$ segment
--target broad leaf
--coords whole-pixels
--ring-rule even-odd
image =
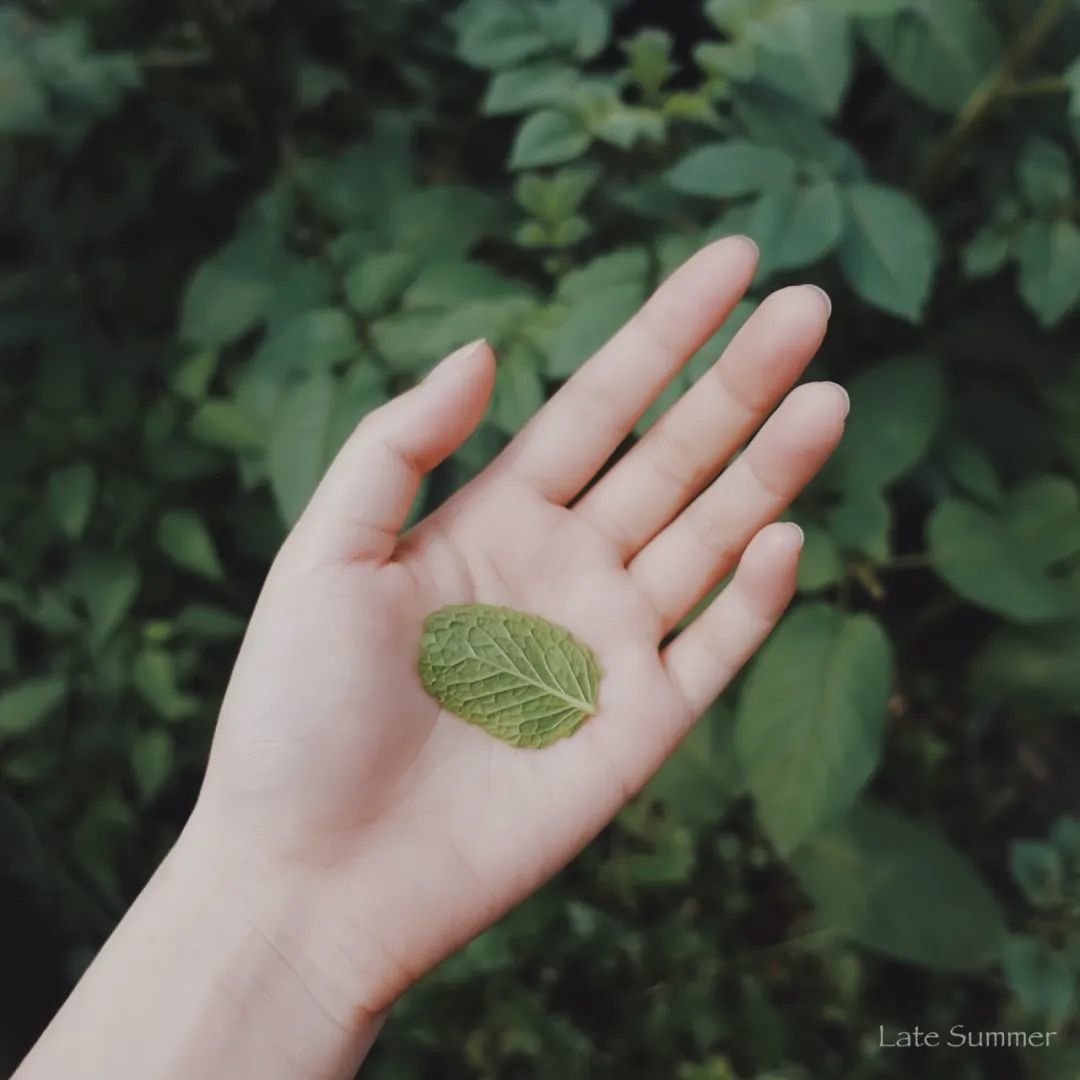
[[[155,729],[141,733],[131,745],[131,765],[132,773],[143,799],[150,799],[160,791],[172,774],[175,755],[175,748],[172,738],[167,732]]]
[[[1020,271],[1019,285],[1021,296],[1044,327],[1051,327],[1061,320],[1080,300],[1080,228],[1069,219],[1032,221],[1021,234],[1017,255]]]
[[[747,680],[739,702],[736,744],[739,760],[756,803],[763,826],[781,853],[788,853],[823,824],[842,814],[858,795],[874,771],[881,754],[892,665],[889,642],[878,623],[866,615],[850,616],[822,604],[803,607],[790,616],[762,649]]]
[[[213,539],[202,518],[192,510],[172,510],[163,515],[158,526],[158,540],[160,548],[177,566],[212,580],[220,580],[225,576]]]
[[[849,185],[844,191],[847,210],[847,226],[838,252],[844,273],[855,292],[869,303],[912,322],[920,321],[928,297],[939,255],[938,237],[933,225],[919,204],[902,192],[879,184],[865,182]]]
[[[458,605],[443,608],[426,618],[420,646],[419,674],[426,690],[444,708],[514,746],[540,748],[573,733],[587,717],[595,713],[601,673],[591,650],[558,626],[522,612],[486,605]]]
[[[23,681],[0,693],[0,739],[22,735],[34,729],[59,708],[67,694],[68,687],[66,678],[58,676],[44,676]]]
[[[848,84],[852,69],[852,47],[847,20],[843,15],[827,10],[823,5],[799,3],[779,7],[771,18],[763,22],[756,40],[764,47],[757,59],[757,75],[796,99],[807,103],[819,113],[829,116],[836,114]]]
[[[561,163],[579,157],[590,146],[591,136],[578,116],[565,112],[548,109],[531,114],[524,122],[519,129],[511,151],[510,169],[534,168]]]
[[[575,69],[554,61],[546,60],[500,72],[492,79],[483,103],[483,111],[489,115],[506,115],[529,111],[546,106],[565,105],[578,76]]]
[[[1048,710],[1075,713],[1080,697],[1080,622],[1073,621],[1033,627],[1007,626],[997,631],[982,648],[971,670],[970,693],[977,699],[1012,702]]]
[[[676,190],[684,194],[716,198],[732,198],[761,191],[789,179],[793,170],[793,161],[784,152],[773,147],[756,145],[742,140],[732,140],[727,142],[703,147],[691,152],[665,174],[667,182]]]
[[[512,67],[549,48],[549,41],[541,29],[532,6],[507,0],[488,0],[482,3],[475,2],[463,5],[454,18],[459,35],[458,55],[474,67],[486,69],[498,69]]]
[[[856,807],[845,819],[814,836],[792,857],[792,866],[815,905],[820,922],[843,933],[859,943],[902,960],[942,970],[982,970],[1000,957],[1006,935],[1003,914],[992,893],[968,861],[937,831],[877,804],[865,803]]]
[[[85,464],[77,464],[56,471],[49,478],[46,490],[53,512],[65,533],[72,539],[80,537],[85,529],[92,509],[96,486],[96,477],[92,467]]]
[[[843,439],[824,476],[829,485],[850,492],[882,489],[908,473],[927,453],[942,421],[945,400],[944,383],[940,369],[933,361],[920,357],[905,357],[877,363],[846,383],[852,404]]]
[[[929,106],[948,112],[958,112],[997,65],[1001,55],[1001,43],[994,25],[980,0],[909,0],[894,17],[869,19],[861,25],[870,46],[897,82],[916,98]]]
[[[928,523],[927,530],[931,562],[936,573],[965,599],[1009,618],[1034,622],[1058,619],[1078,609],[1077,599],[1046,571],[1044,562],[1025,544],[1022,535],[1007,518],[961,499],[948,499],[938,504]]]

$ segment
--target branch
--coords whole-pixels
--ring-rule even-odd
[[[930,198],[954,172],[963,147],[978,132],[1001,103],[1015,96],[1028,96],[1023,88],[1043,84],[1039,92],[1047,92],[1044,80],[1026,84],[1019,82],[1019,75],[1037,52],[1065,12],[1068,0],[1044,0],[1030,21],[1017,35],[998,69],[973,92],[961,110],[953,126],[932,154],[916,186],[917,192],[922,199]],[[1059,90],[1055,83],[1053,91]]]

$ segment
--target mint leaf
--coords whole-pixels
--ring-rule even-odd
[[[445,709],[514,746],[540,748],[573,733],[586,717],[595,713],[600,671],[593,653],[562,628],[537,617],[506,608],[487,605],[451,605],[438,610],[426,619],[420,646],[419,674],[426,691]]]

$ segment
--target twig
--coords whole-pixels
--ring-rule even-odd
[[[1066,10],[1068,0],[1044,0],[1031,20],[1017,35],[998,69],[972,93],[948,133],[932,154],[916,186],[917,192],[922,199],[930,198],[954,171],[961,150],[971,137],[979,131],[996,108],[1011,97],[1027,95],[1017,92],[1021,87],[1033,85],[1021,83],[1018,77],[1049,35]]]

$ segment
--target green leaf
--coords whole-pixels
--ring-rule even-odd
[[[578,211],[587,195],[595,186],[600,177],[600,172],[595,166],[580,165],[559,170],[549,177],[543,177],[534,174],[520,177],[515,187],[515,197],[522,207],[542,222],[550,224],[563,223]]]
[[[530,350],[520,348],[501,358],[498,364],[494,394],[493,421],[507,435],[515,435],[543,404],[545,399],[544,386],[539,373],[540,359]]]
[[[1057,219],[1049,221],[1040,220],[1029,223],[1021,234],[1017,254],[1020,272],[1019,283],[1020,294],[1029,308],[1033,311],[1043,327],[1051,327],[1061,320],[1080,300],[1080,228],[1070,220]]]
[[[1041,626],[1002,627],[986,642],[973,665],[970,682],[971,692],[976,699],[1013,702],[1056,711],[1074,712],[1080,696],[1080,622],[1067,622]]]
[[[234,402],[222,399],[207,400],[198,408],[189,421],[189,429],[194,437],[201,442],[239,453],[259,449],[264,445],[266,436],[261,424],[240,406]]]
[[[1016,840],[1011,844],[1009,852],[1009,866],[1011,875],[1026,899],[1036,909],[1051,910],[1065,899],[1065,871],[1060,855],[1051,844],[1034,840]]]
[[[1002,485],[992,462],[975,442],[959,436],[950,435],[943,448],[944,466],[949,477],[960,490],[990,504],[1000,503],[1002,497]]]
[[[151,730],[140,733],[131,746],[131,764],[132,772],[140,793],[145,801],[152,798],[159,793],[172,774],[175,756],[175,748],[172,738],[167,732],[159,730]]]
[[[275,379],[293,372],[304,372],[327,369],[358,356],[359,348],[353,324],[347,312],[340,308],[331,307],[302,312],[277,324],[269,331],[250,362],[249,370],[267,378]]]
[[[132,558],[111,554],[95,553],[84,555],[75,565],[67,583],[69,591],[82,602],[89,616],[92,640],[98,644],[104,643],[117,629],[130,610],[140,588],[140,574]]]
[[[441,608],[426,619],[420,646],[419,674],[426,690],[444,708],[514,746],[540,748],[573,733],[587,717],[595,713],[600,674],[593,652],[562,628],[532,615],[490,605],[458,605]]]
[[[887,559],[890,550],[889,537],[891,522],[890,504],[880,492],[862,489],[847,492],[839,503],[829,509],[826,516],[831,533],[842,550],[860,553],[876,561]]]
[[[1042,563],[1027,547],[1007,519],[961,499],[947,499],[938,504],[929,520],[927,528],[931,563],[936,573],[965,599],[1004,616],[1021,621],[1045,621],[1060,618],[1076,608],[1076,601],[1045,569]]]
[[[737,753],[764,828],[782,855],[790,852],[824,823],[837,818],[854,801],[875,770],[882,750],[892,662],[889,641],[878,623],[867,615],[850,616],[820,603],[800,608],[783,623],[759,654],[740,698],[736,736]]]
[[[996,29],[980,0],[911,0],[893,18],[868,19],[861,26],[869,45],[899,84],[917,99],[934,108],[953,113],[958,112],[1001,60],[1001,43]]]
[[[1053,212],[1072,195],[1074,189],[1073,170],[1068,154],[1057,144],[1043,137],[1037,136],[1030,139],[1021,157],[1018,167],[1018,176],[1022,192],[1035,210],[1042,212]]]
[[[132,683],[144,700],[160,715],[170,721],[182,720],[198,711],[199,700],[179,689],[176,669],[171,655],[163,649],[147,646],[136,656],[132,668]]]
[[[627,75],[641,91],[647,101],[655,100],[664,85],[677,69],[672,60],[673,37],[667,30],[647,28],[640,31],[633,37],[620,45],[627,59]]]
[[[1029,478],[1012,490],[1006,499],[1003,508],[1011,530],[1034,561],[1043,566],[1050,566],[1068,559],[1080,552],[1080,492],[1072,481],[1058,475],[1042,475]]]
[[[762,23],[755,39],[764,51],[758,56],[756,74],[763,80],[776,86],[792,97],[809,105],[817,112],[829,116],[835,115],[843,98],[852,72],[852,48],[847,18],[818,4],[800,4],[781,5],[771,17]]]
[[[16,27],[13,20],[0,24],[0,116],[0,133],[7,135],[31,134],[47,130],[50,119],[48,92],[33,64],[31,54],[23,35],[15,33]]]
[[[403,252],[387,252],[377,254],[355,266],[347,275],[344,282],[345,290],[350,306],[361,315],[370,316],[382,313],[401,297],[418,272],[420,260],[414,255]]]
[[[550,44],[558,50],[568,52],[578,60],[589,60],[601,52],[609,39],[611,28],[609,15],[604,5],[597,0],[552,0],[546,3],[537,5],[534,10]]]
[[[515,138],[510,157],[510,168],[517,170],[561,163],[578,157],[587,150],[591,142],[591,136],[578,116],[569,113],[548,109],[532,113],[520,127]]]
[[[980,970],[994,962],[1001,954],[1006,934],[1003,915],[995,898],[969,862],[937,831],[874,803],[862,803],[842,821],[822,831],[797,851],[790,864],[817,908],[819,920],[865,946],[907,962],[945,971]]]
[[[844,225],[843,205],[839,190],[833,181],[823,181],[812,186],[797,189],[787,210],[787,217],[771,260],[775,270],[799,269],[817,262],[830,252],[841,238]]]
[[[868,303],[912,322],[920,321],[929,294],[939,254],[938,237],[933,225],[921,207],[909,196],[895,189],[868,182],[850,184],[844,190],[847,212],[847,225],[839,250],[841,266],[854,291]]]
[[[55,517],[68,537],[76,539],[83,534],[92,510],[96,486],[96,478],[93,468],[86,464],[77,464],[58,470],[51,474],[47,483],[46,492]]]
[[[1007,941],[1002,958],[1003,968],[1010,987],[1029,1014],[1046,1018],[1051,1026],[1062,1026],[1072,1013],[1076,1002],[1076,978],[1063,951],[1053,949],[1043,940],[1027,935],[1014,935]]]
[[[158,526],[158,542],[161,549],[177,566],[203,577],[213,580],[224,579],[224,570],[220,562],[213,539],[202,518],[192,510],[172,510],[163,515]]]
[[[566,105],[578,76],[575,69],[556,61],[545,60],[497,73],[490,83],[481,110],[487,115],[510,115],[549,106]]]
[[[498,233],[501,223],[502,208],[498,202],[483,191],[462,185],[441,184],[403,191],[391,198],[385,224],[391,247],[398,251],[412,253],[424,261],[465,255],[484,238]]]
[[[0,738],[9,738],[23,735],[37,727],[61,706],[67,696],[68,684],[65,678],[58,676],[43,676],[26,680],[0,693]]]
[[[572,302],[585,296],[611,288],[623,286],[637,288],[644,295],[649,267],[648,253],[641,247],[629,247],[616,250],[596,258],[564,275],[559,283],[557,293],[559,298]]]
[[[1070,116],[1074,118],[1080,117],[1080,56],[1071,62],[1063,73],[1070,95],[1068,110]]]
[[[882,489],[908,473],[926,454],[942,422],[945,399],[944,382],[939,365],[923,357],[904,357],[876,364],[846,383],[852,402],[844,437],[824,476],[827,482],[845,492],[853,492]]]
[[[512,67],[548,49],[550,42],[541,29],[533,6],[508,0],[489,0],[481,3],[474,2],[464,5],[454,18],[459,35],[457,50],[460,57],[472,66],[483,69],[498,69]]]
[[[1006,262],[1012,249],[1012,241],[1011,234],[999,226],[995,221],[980,229],[964,247],[962,253],[962,264],[965,275],[972,278],[985,277],[999,270]]]
[[[213,347],[228,344],[253,328],[267,315],[276,288],[277,274],[283,255],[277,241],[260,231],[239,235],[199,267],[189,283],[183,299],[180,321],[180,335],[184,341],[196,346]]]
[[[186,400],[193,402],[201,401],[206,395],[217,371],[220,357],[217,351],[208,349],[195,352],[182,362],[172,375],[170,385],[175,393]]]
[[[315,372],[306,378],[291,385],[275,416],[267,448],[267,461],[272,489],[283,519],[288,525],[295,524],[322,476],[330,458],[329,433],[339,389],[337,380],[327,372]]]
[[[842,580],[844,576],[844,569],[840,551],[834,537],[821,526],[808,522],[803,525],[804,540],[802,551],[799,559],[797,588],[801,592],[815,592],[828,588]]]
[[[669,186],[684,194],[714,198],[733,198],[762,191],[790,178],[794,167],[793,161],[786,153],[773,147],[757,145],[743,140],[732,140],[699,148],[689,153],[664,175]]]
[[[648,784],[643,793],[644,798],[655,802],[683,824],[700,828],[717,824],[744,786],[734,750],[734,716],[729,709],[716,704],[692,728],[675,752]]]

